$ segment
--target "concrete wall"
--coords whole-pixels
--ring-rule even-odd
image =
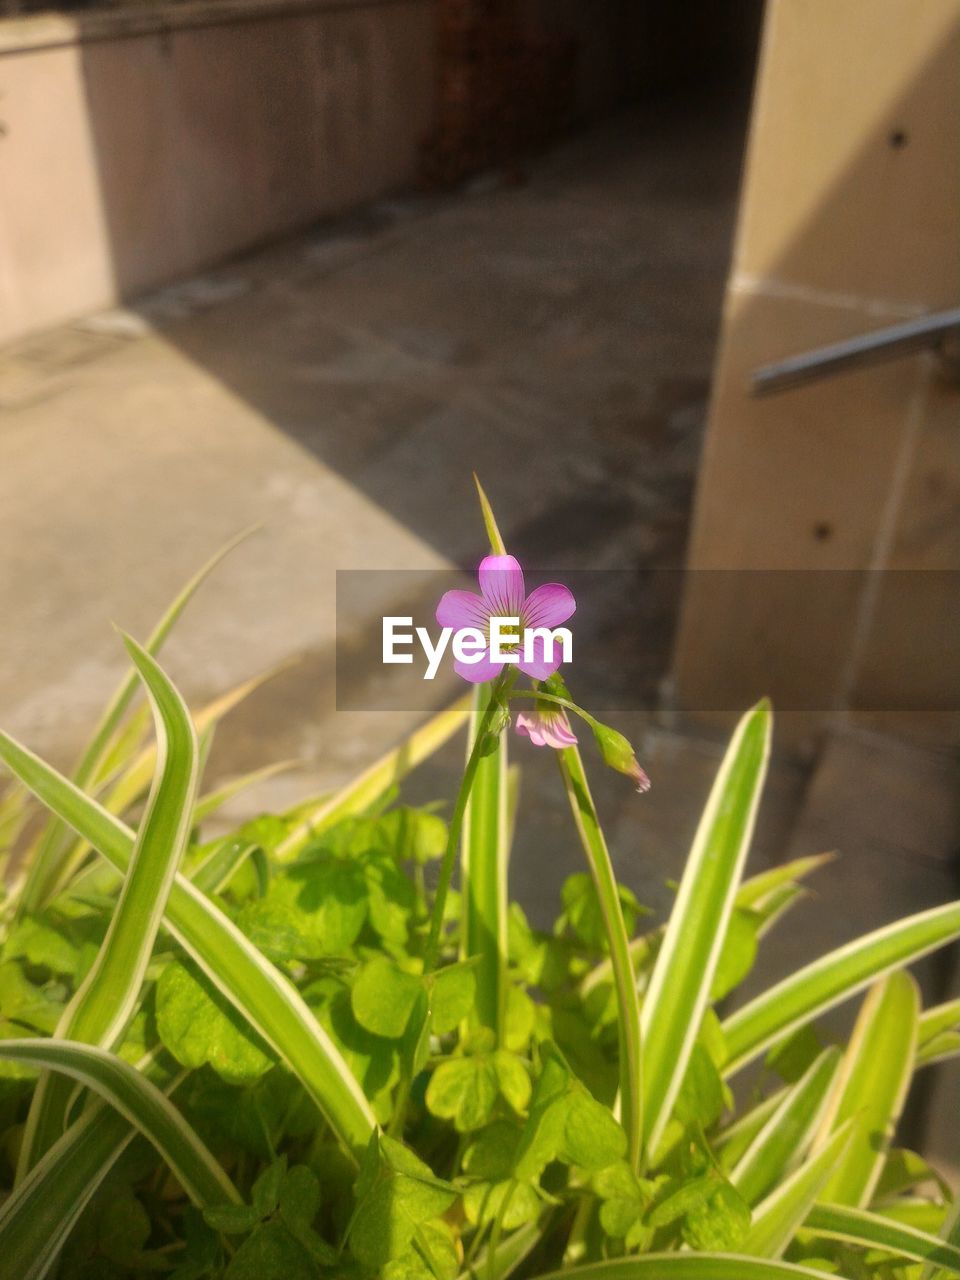
[[[823,570],[817,595],[791,585],[791,575],[732,575],[720,608],[713,573],[690,575],[677,647],[674,673],[682,706],[745,705],[760,693],[773,693],[780,706],[809,707],[810,717],[796,717],[798,729],[819,728],[831,707],[890,711],[873,723],[921,734],[953,748],[959,739],[956,598],[935,594],[927,571],[960,570],[960,390],[941,376],[929,353],[904,357],[759,399],[749,395],[749,374],[759,366],[927,313],[955,307],[960,296],[960,78],[960,6],[956,0],[851,0],[823,7],[801,0],[770,0],[705,450],[701,466],[689,564],[694,570]],[[843,570],[916,571],[916,602],[896,578]]]
[[[238,251],[349,207],[415,178],[419,143],[431,124],[435,81],[433,0],[218,0],[69,17],[51,14],[0,22],[0,342],[98,308],[215,263]]]

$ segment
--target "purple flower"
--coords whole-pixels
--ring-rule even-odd
[[[545,584],[526,595],[522,569],[517,560],[511,555],[492,555],[484,558],[478,570],[480,594],[462,590],[450,590],[443,595],[436,609],[436,620],[442,626],[458,631],[468,627],[478,629],[486,639],[488,645],[477,662],[471,663],[456,660],[454,664],[456,672],[469,683],[482,683],[497,678],[506,663],[492,659],[490,648],[490,618],[519,618],[519,670],[534,679],[546,679],[559,668],[562,658],[559,644],[553,644],[548,657],[546,639],[542,634],[532,637],[531,661],[523,658],[524,634],[528,629],[558,627],[572,616],[576,607],[573,595],[566,587],[555,583]]]
[[[517,716],[516,727],[517,733],[528,737],[535,746],[548,746],[558,750],[578,744],[578,740],[571,728],[567,717],[563,709],[539,702],[531,714],[521,713]]]

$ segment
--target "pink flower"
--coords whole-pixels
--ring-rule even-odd
[[[558,750],[575,745],[578,741],[562,708],[555,708],[539,702],[531,714],[521,713],[517,716],[516,727],[517,733],[528,737],[535,746],[548,746]]]
[[[483,558],[478,571],[480,594],[462,590],[450,590],[443,595],[436,609],[436,619],[439,624],[457,631],[467,627],[476,628],[487,638],[487,648],[475,663],[455,661],[455,671],[470,683],[482,683],[497,678],[506,663],[492,659],[490,649],[490,620],[494,617],[519,617],[519,670],[534,679],[544,680],[559,668],[562,658],[559,644],[552,645],[552,654],[548,657],[544,636],[533,636],[532,661],[525,661],[522,655],[524,634],[527,629],[558,627],[572,616],[576,607],[573,595],[566,587],[555,583],[545,584],[526,595],[522,569],[516,559],[509,555],[493,555]]]

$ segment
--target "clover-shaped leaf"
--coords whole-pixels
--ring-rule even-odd
[[[423,980],[418,976],[405,972],[384,956],[374,956],[361,970],[351,990],[351,1003],[354,1014],[361,1026],[374,1034],[398,1040],[405,1031],[411,1014],[423,989]]]
[[[181,1065],[193,1069],[208,1063],[228,1083],[239,1083],[256,1079],[271,1068],[273,1060],[267,1047],[195,966],[175,962],[166,966],[158,980],[156,994],[156,1014],[157,1028],[161,1041]]]
[[[435,1177],[429,1167],[400,1143],[376,1132],[365,1153],[355,1189],[356,1205],[349,1233],[350,1244],[356,1259],[377,1273],[393,1258],[400,1257],[408,1248],[418,1227],[426,1221],[441,1216],[457,1198],[455,1188]]]

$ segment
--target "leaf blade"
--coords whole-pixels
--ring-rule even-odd
[[[769,703],[761,702],[741,719],[725,755],[700,822],[644,1002],[642,1020],[645,1140],[647,1149],[654,1151],[672,1111],[707,1004],[753,829],[770,746],[771,722]]]
[[[213,1205],[228,1201],[240,1204],[241,1198],[227,1175],[193,1130],[160,1090],[130,1064],[117,1056],[97,1047],[73,1041],[45,1039],[0,1040],[0,1057],[64,1074],[94,1091],[149,1139],[174,1172],[191,1199],[200,1206]]]
[[[854,1127],[853,1139],[835,1165],[821,1195],[824,1200],[865,1209],[881,1174],[886,1152],[912,1077],[916,1046],[919,991],[911,975],[897,970],[872,988],[860,1012],[835,1085],[830,1107],[823,1120],[817,1146],[822,1145],[833,1130],[849,1121]]]
[[[872,1249],[880,1249],[948,1270],[960,1276],[960,1248],[914,1227],[865,1210],[831,1204],[816,1204],[804,1221],[804,1228],[822,1236]]]
[[[165,921],[170,930],[216,986],[285,1061],[317,1103],[346,1149],[354,1156],[365,1146],[375,1125],[373,1113],[352,1073],[295,988],[249,941],[232,922],[191,883],[178,873],[168,899]],[[37,797],[93,845],[122,874],[129,864],[134,837],[126,825],[8,735],[0,733],[0,757]]]
[[[130,855],[129,867],[106,935],[93,964],[65,1010],[54,1033],[59,1037],[112,1048],[133,1015],[176,871],[187,842],[198,777],[198,747],[193,725],[180,695],[152,657],[126,636],[127,651],[146,689],[156,725],[157,766],[147,806]],[[21,1177],[53,1143],[62,1130],[71,1087],[65,1080],[43,1076],[34,1092],[23,1139],[17,1176]]]
[[[478,1024],[494,1030],[498,1045],[502,1040],[506,1002],[508,813],[507,808],[507,752],[506,733],[500,734],[494,751],[480,759],[465,812],[461,838],[461,890],[463,907],[461,955],[465,959],[475,958],[476,998],[475,1017]],[[476,685],[473,693],[470,727],[468,733],[468,758],[490,696],[489,686]]]
[[[960,902],[953,902],[901,920],[867,934],[805,966],[735,1011],[722,1024],[729,1051],[723,1074],[730,1076],[795,1029],[860,992],[872,982],[960,937]]]

